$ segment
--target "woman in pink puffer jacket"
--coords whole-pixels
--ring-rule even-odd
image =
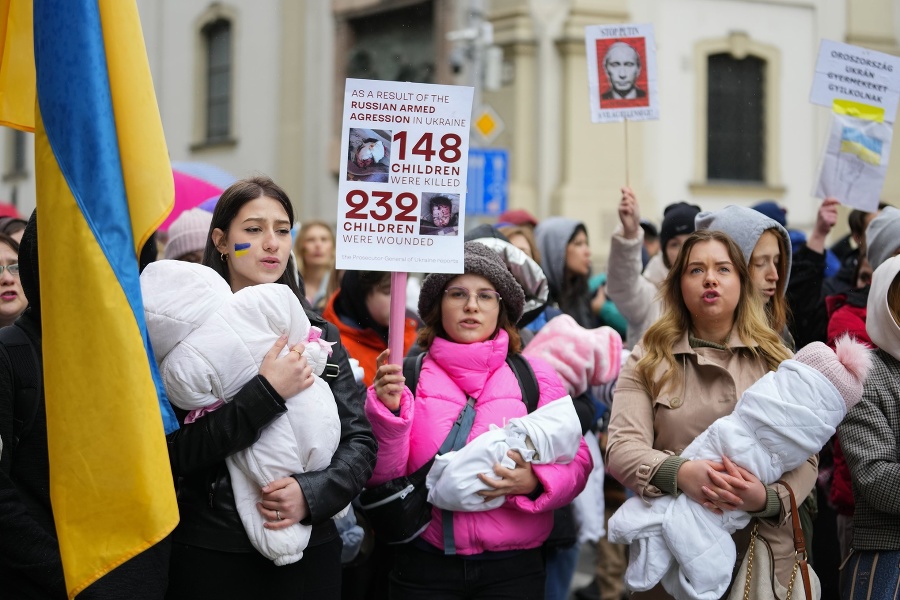
[[[428,352],[424,359],[415,396],[405,385],[400,365],[385,364],[387,351],[380,356],[375,381],[368,391],[366,410],[379,444],[377,463],[369,487],[409,474],[429,461],[437,452],[470,396],[475,399],[475,419],[467,440],[471,441],[494,425],[502,428],[509,419],[528,414],[516,377],[506,362],[507,354],[518,352],[521,344],[515,325],[522,313],[524,293],[496,253],[476,242],[465,243],[465,274],[431,274],[423,281],[418,308],[424,324],[418,341]],[[457,593],[460,598],[544,598],[544,563],[540,548],[552,528],[552,510],[570,503],[583,489],[593,463],[583,439],[572,462],[565,464],[531,464],[511,450],[516,467],[510,470],[496,464],[494,473],[478,475],[487,488],[482,494],[487,500],[505,495],[506,503],[490,511],[447,513],[434,509],[431,523],[420,537],[398,548],[391,577],[391,598],[432,598],[434,591]],[[528,358],[540,388],[540,406],[568,395],[553,368],[539,359]],[[444,521],[452,513],[452,536],[445,535]]]

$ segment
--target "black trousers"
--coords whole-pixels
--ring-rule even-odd
[[[544,562],[541,548],[521,551],[501,559],[469,558],[433,553],[408,544],[396,547],[394,567],[390,576],[390,596],[392,600],[539,600],[544,598],[545,575]]]
[[[306,549],[301,560],[290,565],[278,566],[256,551],[244,553],[224,552],[176,543],[172,547],[167,600],[231,600],[270,598],[280,600],[341,600],[341,539],[337,538]]]

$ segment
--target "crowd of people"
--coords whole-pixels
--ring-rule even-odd
[[[172,223],[160,257],[172,268],[148,268],[158,251],[151,239],[141,258],[151,340],[181,427],[166,439],[181,521],[169,537],[103,576],[78,598],[307,598],[312,599],[569,598],[579,554],[587,543],[596,549],[596,579],[574,593],[579,599],[666,598],[699,586],[700,576],[676,583],[674,573],[697,573],[697,565],[675,565],[643,550],[663,542],[612,543],[606,533],[618,507],[633,497],[650,506],[663,497],[742,524],[725,535],[733,541],[734,563],[713,581],[716,597],[740,597],[745,581],[731,581],[755,535],[769,542],[776,581],[793,586],[794,542],[789,491],[797,498],[803,533],[826,598],[884,597],[900,583],[900,507],[894,491],[900,478],[900,411],[900,210],[884,204],[874,213],[851,211],[849,236],[825,247],[838,216],[836,199],[823,200],[809,236],[787,229],[786,212],[772,202],[707,211],[684,201],[667,206],[658,225],[647,218],[633,189],[622,187],[617,226],[609,243],[609,269],[595,273],[587,225],[559,215],[539,220],[520,208],[465,233],[463,274],[426,274],[409,287],[401,357],[389,356],[391,289],[389,272],[336,270],[334,230],[322,220],[297,223],[290,198],[271,178],[259,176],[238,181],[222,193],[213,211],[190,209]],[[0,597],[61,599],[66,594],[50,503],[40,355],[41,324],[36,215],[0,221]],[[806,450],[774,480],[754,471],[735,452],[701,459],[691,450],[795,355],[826,396],[843,397],[848,415],[822,445]],[[439,495],[432,478],[423,524],[410,539],[394,544],[360,495],[431,468],[464,482]],[[839,348],[846,334],[869,349],[871,372],[814,343]],[[214,318],[232,326],[233,343],[205,329]],[[234,353],[242,335],[247,344],[239,371]],[[703,553],[689,540],[673,556]]]

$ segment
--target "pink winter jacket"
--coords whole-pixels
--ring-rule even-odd
[[[516,377],[506,362],[508,335],[501,329],[495,339],[473,344],[459,344],[440,338],[435,339],[423,363],[415,399],[407,387],[401,398],[399,416],[395,416],[377,397],[373,386],[368,389],[366,411],[379,445],[376,466],[368,485],[373,486],[413,472],[436,454],[466,402],[466,393],[476,399],[476,416],[468,441],[487,431],[492,424],[502,427],[510,418],[525,416],[527,412]],[[454,534],[457,554],[465,555],[539,547],[550,533],[553,522],[552,510],[569,504],[584,488],[593,463],[583,439],[575,459],[569,464],[534,465],[533,470],[545,489],[534,502],[525,496],[508,496],[506,504],[494,510],[470,513],[454,512]],[[565,396],[566,392],[556,373],[542,360],[529,358],[540,388],[539,406]],[[433,508],[433,519],[421,538],[438,548],[444,548],[440,510]]]

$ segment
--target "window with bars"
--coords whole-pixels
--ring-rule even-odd
[[[206,49],[206,142],[214,142],[229,139],[231,132],[231,75],[232,71],[231,30],[231,22],[225,19],[218,19],[206,25],[202,30]]]
[[[707,124],[707,179],[711,181],[765,182],[765,91],[764,86],[766,61],[752,55],[738,60],[728,53],[712,54],[708,57]]]

